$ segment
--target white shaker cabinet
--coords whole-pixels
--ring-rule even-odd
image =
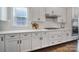
[[[0,20],[2,21],[6,21],[7,19],[7,7],[0,7]]]
[[[45,21],[45,8],[41,7],[34,7],[32,8],[31,6],[30,10],[31,8],[30,12],[31,10],[32,21]]]
[[[49,37],[48,35],[49,39],[49,46],[55,45],[57,42],[56,43],[57,39],[57,35],[55,34],[58,32],[48,32]]]
[[[72,18],[77,17],[79,16],[79,8],[77,7],[73,7],[72,10]]]
[[[5,48],[6,52],[19,52],[20,51],[19,44],[20,46],[19,41],[20,43],[19,38],[19,34],[6,34],[5,37]]]
[[[0,52],[4,52],[4,35],[0,35]]]
[[[32,42],[31,37],[31,33],[22,33],[20,39],[20,49],[21,53],[23,51],[31,51],[31,42],[32,44],[31,40]]]
[[[19,40],[7,40],[6,43],[6,52],[19,52]]]
[[[46,14],[49,14],[49,15],[57,15],[57,16],[61,16],[63,20],[62,20],[63,22],[66,22],[66,8],[62,8],[62,7],[47,7],[45,8],[46,11],[45,12]],[[60,20],[61,21],[61,20]]]
[[[42,46],[42,33],[36,32],[38,33],[32,33],[32,50],[40,49]]]
[[[42,40],[43,38],[42,43],[42,47],[48,47],[49,45],[49,39],[48,35],[49,37],[48,32],[42,32],[42,38],[43,36]]]

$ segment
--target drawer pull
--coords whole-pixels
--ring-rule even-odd
[[[57,41],[60,42],[62,41]]]
[[[3,41],[3,37],[1,37],[1,41]]]
[[[68,36],[69,36],[69,33],[65,34]]]
[[[28,35],[23,35],[26,36]]]
[[[9,36],[12,37],[16,37],[14,36]]]
[[[53,41],[52,43],[54,43]]]
[[[17,44],[19,44],[19,40],[18,39]]]
[[[43,40],[42,36],[41,38],[40,36],[40,40]]]

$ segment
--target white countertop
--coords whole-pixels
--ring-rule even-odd
[[[6,34],[13,33],[17,33],[28,32],[36,32],[47,31],[53,31],[60,30],[64,30],[62,29],[55,29],[51,30],[43,29],[40,29],[36,30],[14,30],[4,31],[0,31],[0,34]]]

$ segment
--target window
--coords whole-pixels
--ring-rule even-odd
[[[14,8],[13,9],[13,24],[16,26],[23,26],[21,27],[26,26],[27,26],[28,22],[28,12],[27,8],[22,8],[24,7],[20,8],[16,8],[18,7]]]

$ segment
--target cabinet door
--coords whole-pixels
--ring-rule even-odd
[[[49,41],[48,32],[43,32],[42,35],[43,39],[42,37],[43,40],[42,41],[42,47],[46,47],[49,46]]]
[[[72,18],[77,17],[79,16],[79,8],[77,7],[73,7],[72,10]]]
[[[31,42],[32,44],[31,39],[31,33],[22,33],[20,37],[21,37],[20,40],[20,48],[21,50],[19,51],[31,51]]]
[[[32,15],[31,13],[32,17],[32,20],[35,21],[45,21],[45,9],[42,7],[33,7],[32,9],[31,7],[31,11]]]
[[[41,33],[32,33],[32,50],[38,49],[42,47],[42,42],[41,37]]]
[[[7,7],[0,7],[0,20],[5,21],[7,20]]]
[[[50,47],[52,45],[58,44],[56,42],[58,38],[57,35],[59,33],[55,32],[48,32],[49,42]],[[57,34],[56,35],[56,33],[57,33]]]
[[[22,40],[21,41],[20,47],[21,51],[25,52],[23,51],[31,51],[31,40],[29,39],[25,40],[27,39],[24,39]]]
[[[0,52],[4,52],[4,36],[2,35],[0,35]]]
[[[6,52],[18,52],[19,50],[19,40],[15,40],[11,39],[13,40],[6,40],[5,45]]]

